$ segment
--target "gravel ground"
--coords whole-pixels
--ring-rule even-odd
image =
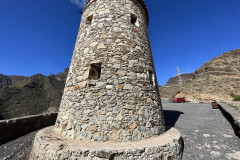
[[[14,140],[9,142],[2,145],[0,145],[0,160],[25,160],[29,157],[28,156],[30,153],[34,139],[35,136],[38,131],[34,131],[24,136],[18,138]]]
[[[217,109],[215,110],[212,109],[210,104],[196,104],[192,103],[178,104],[169,103],[167,104],[163,104],[164,113],[166,122],[167,125],[174,126],[180,131],[183,137],[184,143],[184,147],[183,160],[240,160],[240,140],[235,134],[229,122],[225,119],[220,110]]]

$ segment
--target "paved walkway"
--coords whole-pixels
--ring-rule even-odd
[[[196,104],[192,103],[178,104],[168,103],[163,105],[164,112],[166,123],[167,125],[174,126],[180,131],[183,137],[184,143],[184,149],[183,160],[240,160],[240,139],[235,135],[233,130],[229,122],[225,119],[220,110],[213,110],[210,104]]]

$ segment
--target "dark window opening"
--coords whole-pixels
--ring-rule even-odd
[[[155,76],[153,72],[151,71],[149,71],[149,80],[151,85],[155,85]]]
[[[93,15],[89,16],[88,16],[86,20],[86,24],[91,24],[93,19]]]
[[[133,14],[131,14],[131,23],[135,25],[137,21],[137,16]]]
[[[101,64],[99,63],[94,63],[96,64],[91,64],[89,72],[89,79],[94,80],[96,80],[100,78],[101,74]]]

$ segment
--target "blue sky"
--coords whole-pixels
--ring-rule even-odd
[[[176,66],[179,66],[182,73],[186,73],[193,72],[203,64],[215,57],[229,50],[240,48],[239,38],[240,38],[240,0],[146,0],[150,16],[149,33],[155,65],[159,85],[165,84],[167,80],[177,74]],[[39,1],[33,0],[0,0],[0,73],[7,75],[19,75],[30,76],[39,73],[46,75],[62,72],[65,68],[69,67],[81,18],[81,15],[77,13],[85,2],[78,0],[43,0]]]

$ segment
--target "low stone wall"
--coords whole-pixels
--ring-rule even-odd
[[[183,152],[183,142],[182,138],[180,134],[176,129],[172,128],[160,136],[138,141],[122,142],[111,142],[113,141],[100,142],[85,140],[75,140],[67,139],[54,135],[52,127],[45,128],[37,133],[36,138],[35,136],[34,144],[29,160],[46,160],[44,159],[53,160],[64,160],[68,159],[89,160],[151,160],[181,160]]]
[[[233,108],[229,106],[225,103],[218,103],[219,107],[219,108],[223,114],[228,120],[231,124],[234,130],[236,135],[239,137],[240,137],[240,110]]]
[[[0,144],[2,144],[16,138],[33,131],[36,130],[40,129],[47,126],[54,125],[56,120],[57,116],[58,113],[52,113],[48,114],[43,114],[30,116],[12,119],[6,120],[1,120],[0,123]]]

